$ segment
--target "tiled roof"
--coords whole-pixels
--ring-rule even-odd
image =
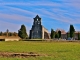
[[[75,33],[80,33],[80,31],[75,31]]]

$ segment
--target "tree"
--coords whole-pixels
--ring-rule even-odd
[[[60,39],[61,37],[61,31],[59,29],[58,33]]]
[[[9,32],[8,34],[9,36],[13,36],[13,33]]]
[[[55,34],[55,38],[59,38],[59,35],[56,31]]]
[[[0,36],[4,35],[3,34],[2,30],[0,33]]]
[[[55,38],[55,32],[52,28],[51,31],[51,39]]]
[[[26,28],[25,25],[21,25],[20,31],[19,29],[18,32],[18,36],[22,38],[23,39],[29,38],[28,37],[28,36],[26,32]]]
[[[13,36],[17,36],[17,33],[15,32],[14,31]]]
[[[78,33],[78,40],[80,40],[80,33]]]
[[[73,25],[70,25],[70,31],[69,29],[70,35],[71,38],[75,36],[74,35],[75,30]]]
[[[9,34],[9,30],[7,28],[5,36],[6,35],[8,38]]]

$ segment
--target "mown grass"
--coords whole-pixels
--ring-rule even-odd
[[[37,42],[31,41],[17,41],[19,42],[13,41],[15,42],[0,42],[0,52],[20,52],[18,53],[23,52],[32,52],[44,55],[44,54],[48,56],[33,57],[23,58],[14,57],[16,58],[9,57],[11,58],[3,57],[5,58],[1,57],[0,56],[0,60],[80,60],[80,42],[47,42],[43,41],[43,42],[38,41],[40,42],[35,41]]]

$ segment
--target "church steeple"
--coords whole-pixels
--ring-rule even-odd
[[[48,31],[41,25],[41,19],[37,14],[35,18],[33,18],[34,20],[32,27],[30,31],[30,38],[33,39],[48,39],[49,37]]]
[[[37,14],[35,18],[40,18]]]
[[[41,25],[41,19],[37,14],[36,17],[34,19],[34,23],[32,24],[37,25]]]

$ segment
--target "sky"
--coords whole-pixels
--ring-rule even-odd
[[[8,31],[14,32],[18,32],[18,31],[23,23],[26,27],[28,34],[29,32],[29,31],[31,28],[33,24],[33,18],[37,15],[39,15],[42,19],[42,24],[50,33],[51,28],[55,30],[58,29],[62,29],[66,31],[66,32],[69,31],[70,24],[74,24],[73,25],[76,31],[80,31],[80,27],[79,29],[80,25],[80,0],[0,0],[0,31],[1,31],[5,32],[8,28],[10,30]]]

